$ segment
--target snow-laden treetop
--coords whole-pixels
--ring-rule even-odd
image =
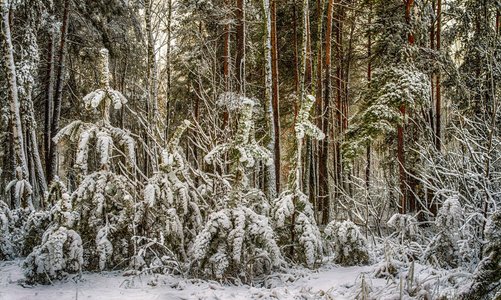
[[[115,109],[121,109],[122,105],[128,102],[121,92],[115,90],[110,87],[109,56],[107,49],[104,48],[99,51],[99,60],[98,69],[100,72],[100,89],[94,91],[90,93],[83,98],[85,105],[87,109],[93,108],[93,109],[97,108],[102,103],[102,110],[103,118],[106,123],[109,123],[109,116],[108,107],[112,101]]]

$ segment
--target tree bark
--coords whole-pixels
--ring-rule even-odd
[[[236,16],[236,44],[237,48],[236,51],[236,61],[235,65],[236,67],[236,77],[239,88],[239,93],[244,94],[245,61],[244,57],[245,53],[245,37],[244,8],[244,0],[236,0],[237,7],[235,12]]]
[[[268,145],[270,152],[274,153],[276,134],[275,136],[274,117],[273,99],[272,76],[272,39],[271,30],[272,30],[270,10],[270,0],[262,0],[263,12],[264,18],[266,25],[265,55],[266,62],[265,67],[265,98],[268,103],[268,111],[269,129],[270,141]],[[278,172],[275,168],[275,163],[267,168],[267,185],[268,197],[271,199],[275,199],[278,194],[276,187],[276,177]]]
[[[229,66],[230,60],[230,17],[228,12],[225,16],[224,40],[223,72],[224,88],[225,92],[229,92],[230,88],[230,64]],[[228,108],[225,106],[223,114],[223,130],[227,126],[229,119],[229,115]],[[230,0],[226,0],[226,8],[229,12],[230,8]]]
[[[22,169],[23,178],[29,181],[29,172],[27,163],[20,111],[20,104],[19,100],[15,65],[14,61],[12,40],[11,36],[9,14],[8,0],[0,0],[0,11],[2,15],[3,22],[2,31],[2,37],[4,41],[4,57],[6,72],[8,80],[8,95],[10,107],[10,114],[13,125],[12,127],[13,137],[13,143],[16,165]]]
[[[332,76],[331,72],[332,64],[332,42],[331,44],[332,28],[333,12],[334,0],[329,0],[328,4],[327,17],[325,40],[326,43],[325,48],[325,89],[322,107],[322,121],[321,128],[323,132],[327,134],[329,132],[330,106],[332,90]],[[328,172],[327,168],[328,162],[328,138],[325,138],[319,142],[320,147],[319,160],[319,194],[321,195],[323,204],[322,205],[323,210],[321,224],[326,225],[330,219],[330,205]]]
[[[278,73],[278,42],[276,22],[276,4],[277,0],[271,0],[270,16],[271,18],[271,45],[272,67],[272,88],[273,92],[272,95],[273,99],[272,103],[273,109],[273,124],[275,136],[274,154],[274,158],[276,177],[275,176],[276,184],[276,191],[278,195],[280,192],[281,155],[280,150],[280,132],[279,109],[279,96]]]
[[[151,16],[152,12],[152,0],[145,0],[145,15],[146,31],[148,43],[148,65],[149,95],[151,104],[150,105],[153,115],[151,120],[155,128],[158,118],[158,100],[157,77],[157,66],[155,56],[155,44],[153,36],[152,26],[151,22],[152,22]]]
[[[65,0],[61,33],[61,38],[59,54],[59,67],[56,85],[56,92],[54,100],[54,103],[51,126],[51,135],[50,158],[48,171],[47,178],[50,180],[54,179],[56,173],[56,166],[57,156],[56,145],[53,139],[59,130],[59,125],[64,83],[66,58],[66,45],[68,29],[69,13],[69,8],[70,0]]]
[[[50,156],[51,138],[51,128],[53,108],[54,94],[55,67],[54,63],[55,51],[55,37],[54,28],[51,26],[49,34],[48,53],[47,61],[46,80],[46,89],[45,112],[44,135],[44,153],[46,176],[47,181],[52,179],[48,177],[51,171],[51,160]]]
[[[441,73],[439,68],[436,75],[436,85],[435,89],[436,93],[436,123],[435,128],[436,132],[435,137],[436,135],[436,149],[441,152],[441,92],[440,83],[441,77]],[[437,7],[437,17],[436,40],[436,50],[440,53],[441,47],[441,12],[442,0],[438,0]]]

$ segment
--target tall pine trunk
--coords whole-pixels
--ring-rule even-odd
[[[69,15],[69,8],[70,0],[65,0],[61,33],[61,38],[59,54],[59,67],[56,85],[56,90],[53,109],[51,125],[51,145],[49,150],[50,152],[50,160],[46,163],[50,164],[47,175],[48,181],[52,180],[56,175],[56,166],[57,158],[56,145],[53,139],[59,130],[60,115],[62,102],[65,72],[66,62],[66,51],[67,47],[66,45],[68,29]]]
[[[272,97],[273,119],[274,135],[275,133],[274,142],[274,162],[276,175],[275,178],[276,191],[279,195],[281,187],[280,186],[281,182],[280,177],[281,172],[280,133],[279,106],[279,95],[278,72],[278,41],[276,21],[276,4],[277,0],[271,0],[270,14],[271,22],[271,52],[272,72],[271,70],[272,78]]]

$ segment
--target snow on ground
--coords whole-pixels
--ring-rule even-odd
[[[445,283],[464,277],[461,273],[439,270],[416,263],[411,277],[408,268],[392,279],[375,278],[375,273],[384,262],[369,266],[342,267],[332,264],[326,264],[316,270],[311,270],[300,267],[292,268],[286,273],[277,273],[270,276],[265,280],[263,286],[251,286],[247,285],[235,286],[223,285],[217,282],[194,279],[184,279],[175,276],[163,275],[122,276],[122,271],[95,273],[84,273],[80,280],[55,281],[52,285],[40,285],[30,286],[23,283],[24,278],[21,268],[22,260],[6,262],[0,262],[0,300],[22,300],[41,299],[58,300],[75,299],[138,300],[163,299],[167,300],[188,299],[219,300],[264,299],[277,299],[281,300],[296,299],[312,300],[319,299],[376,299],[380,300],[415,299],[456,299],[458,291],[457,287],[462,285],[461,281],[456,281],[455,287]]]
[[[66,282],[56,281],[54,285],[44,286],[39,285],[23,287],[20,283],[24,277],[20,268],[21,260],[6,262],[0,262],[0,299],[11,300],[46,299],[54,300],[77,299],[197,299],[229,299],[233,300],[244,299],[338,299],[352,299],[350,288],[361,281],[361,275],[372,270],[370,266],[354,267],[340,267],[333,265],[327,265],[317,270],[298,269],[292,270],[291,274],[276,274],[276,278],[272,278],[267,281],[273,288],[253,287],[247,285],[237,286],[226,286],[218,283],[199,280],[184,280],[177,277],[162,275],[157,277],[156,285],[152,285],[152,276],[122,276],[122,272],[84,273],[81,281],[67,280]],[[378,279],[384,286],[385,280]]]

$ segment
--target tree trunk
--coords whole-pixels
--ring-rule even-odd
[[[441,90],[440,86],[441,74],[439,69],[436,75],[436,88],[435,86],[436,92],[436,123],[435,127],[436,133],[436,149],[441,152]],[[436,50],[440,53],[441,47],[441,12],[442,0],[438,0],[437,7],[437,17],[436,40]]]
[[[244,57],[245,53],[245,32],[244,9],[244,0],[236,0],[237,8],[235,13],[236,15],[236,47],[237,45],[236,54],[236,61],[235,65],[236,69],[236,77],[239,88],[239,93],[244,94],[245,65],[245,61]]]
[[[270,141],[268,145],[268,148],[272,154],[275,148],[276,137],[275,133],[274,120],[273,96],[272,79],[272,37],[271,32],[272,24],[271,26],[270,4],[269,0],[262,0],[263,11],[264,19],[266,23],[265,60],[266,58],[265,73],[265,98],[268,103],[268,113],[270,136]],[[267,185],[268,197],[274,200],[277,196],[276,181],[277,171],[275,168],[275,163],[267,168]]]
[[[328,4],[325,40],[326,44],[325,49],[325,91],[322,106],[322,121],[321,128],[323,132],[327,134],[329,132],[330,106],[332,90],[332,76],[331,72],[332,64],[332,42],[331,44],[332,28],[333,12],[334,0],[329,0]],[[323,207],[321,224],[326,225],[330,219],[330,205],[328,172],[327,168],[328,164],[328,137],[319,142],[320,147],[319,156],[319,193],[322,198],[322,209]]]
[[[53,108],[54,94],[55,66],[54,62],[55,52],[55,34],[53,26],[51,26],[49,34],[48,55],[47,59],[46,82],[46,91],[45,112],[44,135],[44,153],[46,176],[47,181],[51,180],[50,176],[51,170],[51,160],[50,156],[51,138],[51,128]]]
[[[13,125],[12,127],[13,137],[13,144],[15,156],[16,166],[21,168],[24,179],[29,180],[29,173],[25,151],[25,149],[20,111],[20,104],[18,96],[18,91],[15,65],[14,61],[12,40],[11,37],[8,2],[5,0],[0,0],[0,11],[2,14],[3,23],[2,30],[2,37],[4,41],[4,57],[6,72],[8,80],[8,95],[10,107],[10,114]]]
[[[59,58],[59,67],[57,80],[56,85],[56,92],[54,100],[53,114],[52,115],[51,132],[50,161],[46,162],[50,164],[50,166],[48,169],[47,179],[51,180],[55,177],[56,173],[56,166],[57,156],[56,145],[54,141],[52,140],[59,131],[59,126],[61,106],[63,94],[64,80],[65,75],[66,51],[66,44],[68,28],[69,14],[69,8],[70,0],[65,0],[64,5],[63,19],[61,33],[61,38]]]
[[[230,92],[230,64],[229,66],[230,58],[230,19],[229,12],[225,16],[224,40],[223,72],[224,88],[225,92]],[[223,130],[227,126],[229,119],[229,115],[228,108],[224,106],[223,119]],[[230,0],[226,0],[226,8],[228,12],[230,8]]]
[[[398,149],[397,153],[399,166],[399,171],[400,193],[401,191],[399,212],[402,214],[407,214],[407,183],[405,166],[404,147],[404,129],[403,124],[397,126],[398,138],[397,144]],[[410,28],[411,14],[411,8],[414,0],[403,0],[405,7],[405,22],[409,28],[408,39],[408,44],[412,46],[415,41],[414,35]],[[401,105],[400,110],[402,117],[405,123],[406,105],[405,103]]]
[[[149,88],[150,106],[152,110],[152,117],[150,120],[153,124],[155,129],[158,118],[158,100],[157,77],[157,66],[155,56],[155,43],[154,41],[151,21],[152,7],[152,0],[145,0],[145,15],[146,31],[148,43],[148,56],[148,81]]]
[[[281,155],[280,150],[280,132],[279,109],[279,96],[278,73],[278,41],[276,25],[276,4],[277,0],[272,0],[271,3],[270,15],[271,19],[271,46],[272,68],[272,90],[273,124],[275,137],[274,152],[274,158],[276,177],[275,175],[276,187],[276,191],[278,195],[280,192]]]

